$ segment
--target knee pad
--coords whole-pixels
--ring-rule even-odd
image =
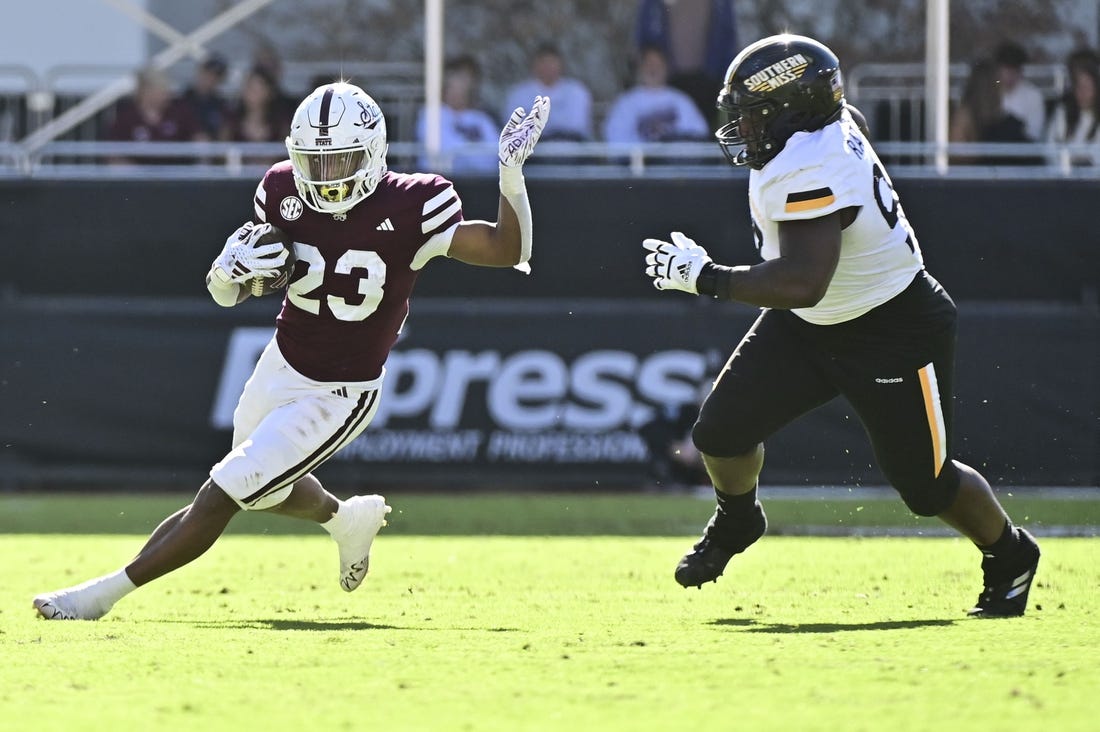
[[[937,516],[949,508],[953,503],[958,492],[960,481],[958,470],[953,461],[947,459],[938,477],[916,478],[909,476],[888,476],[892,485],[912,512],[917,515],[927,517]]]

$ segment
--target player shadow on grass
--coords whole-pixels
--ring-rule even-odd
[[[743,627],[744,632],[759,633],[801,633],[805,634],[876,630],[893,630],[954,625],[958,621],[954,619],[941,619],[881,621],[862,623],[767,623],[745,618],[723,618],[711,621],[711,625]]]
[[[254,619],[248,620],[234,619],[236,620],[213,621],[162,620],[158,622],[187,624],[193,627],[223,630],[228,629],[247,629],[289,631],[344,631],[367,630],[479,630],[487,632],[519,632],[518,628],[497,627],[485,628],[432,628],[388,625],[348,619],[318,620],[266,619]]]
[[[346,619],[322,620],[261,619],[232,619],[234,620],[216,621],[162,620],[158,622],[185,624],[193,627],[222,630],[229,629],[247,629],[287,631],[292,630],[321,631],[387,630],[409,630],[413,628]]]

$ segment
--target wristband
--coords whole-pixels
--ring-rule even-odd
[[[501,193],[507,198],[514,196],[526,194],[526,192],[522,166],[508,166],[501,163],[499,166],[499,185]]]
[[[722,300],[734,300],[732,279],[734,268],[715,264],[707,261],[698,277],[696,283],[696,288],[699,294]]]

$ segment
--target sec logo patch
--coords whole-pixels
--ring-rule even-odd
[[[297,219],[303,214],[303,203],[297,196],[287,196],[280,202],[280,213],[283,218],[288,221],[292,221]]]

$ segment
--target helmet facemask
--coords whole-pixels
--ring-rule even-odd
[[[319,213],[343,214],[373,193],[387,169],[385,159],[387,150],[385,122],[378,105],[359,88],[349,84],[339,83],[320,87],[302,102],[295,114],[286,143],[294,174],[295,185],[307,206]]]
[[[779,113],[778,105],[772,101],[753,98],[748,95],[733,93],[724,90],[719,97],[717,107],[728,121],[715,132],[719,145],[728,161],[733,165],[760,168],[780,151],[785,141],[778,141],[769,135],[772,123]]]

